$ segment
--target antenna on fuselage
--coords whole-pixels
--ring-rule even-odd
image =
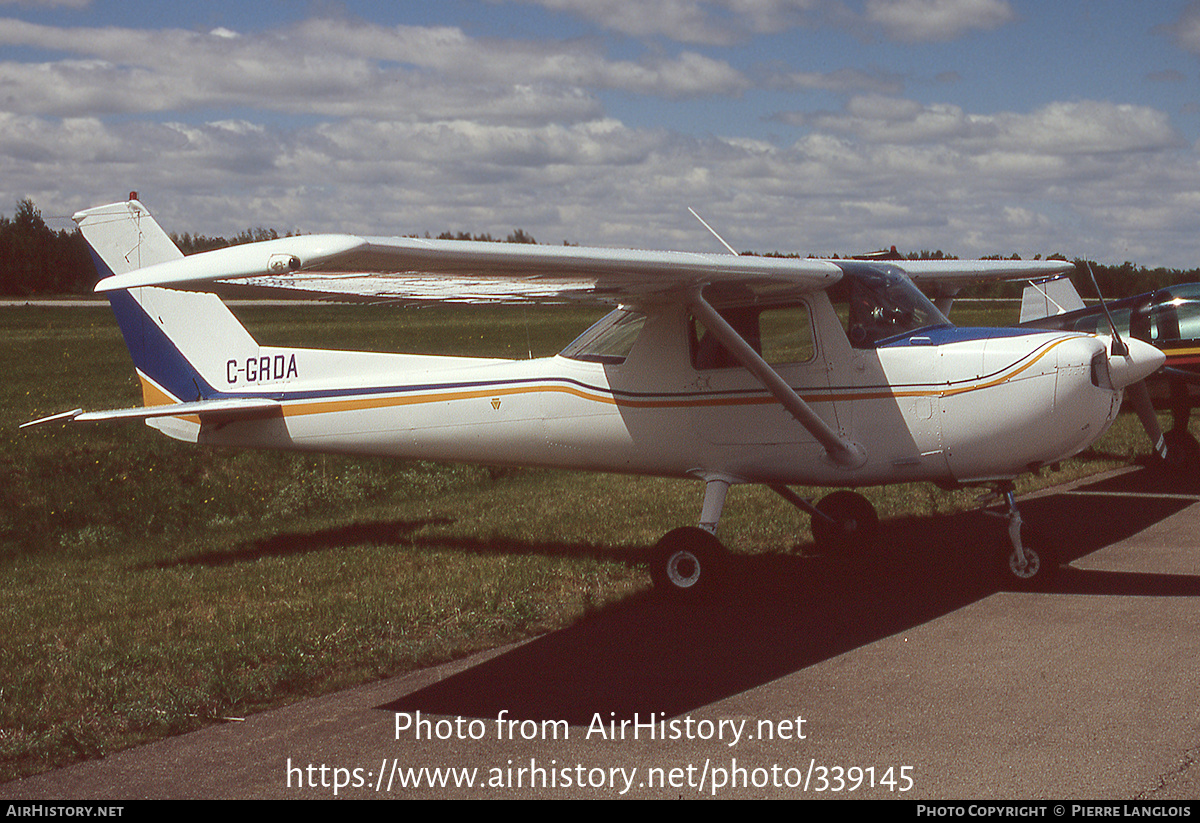
[[[727,250],[734,255],[738,255],[738,252],[728,243],[692,208],[688,206],[688,210]]]

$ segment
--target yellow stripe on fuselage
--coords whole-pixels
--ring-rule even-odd
[[[143,374],[139,370],[137,373],[141,386],[143,398],[143,406],[148,407],[153,407],[165,405],[169,405],[180,402],[178,399],[172,397],[151,381]]]
[[[175,404],[181,402],[166,392],[140,371],[136,372],[141,384],[143,397],[143,407],[154,407]],[[198,415],[179,415],[172,418],[182,420],[200,425],[201,421]]]
[[[772,395],[725,397],[699,397],[652,399],[646,400],[616,397],[601,391],[588,391],[575,386],[538,384],[502,387],[424,392],[411,394],[380,396],[351,396],[312,401],[294,401],[283,406],[282,413],[285,417],[302,416],[436,403],[441,403],[539,393],[564,394],[585,400],[615,407],[648,409],[694,408],[763,405],[778,403]],[[839,393],[828,390],[800,395],[803,400],[811,403],[918,397],[946,397],[989,388],[1009,381],[1031,368],[1061,343],[1074,337],[1064,337],[1050,342],[1026,362],[994,378],[961,386],[930,389],[864,391]]]

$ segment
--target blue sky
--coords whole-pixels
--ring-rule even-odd
[[[286,230],[400,234],[465,230],[503,235],[520,226],[543,242],[713,250],[714,242],[686,210],[693,206],[737,248],[821,254],[858,252],[895,244],[902,250],[940,249],[962,256],[1050,253],[1187,268],[1200,267],[1200,2],[1028,2],[1001,0],[495,0],[488,2],[211,2],[199,4],[95,0],[0,1],[0,213],[11,214],[18,200],[30,196],[49,220],[137,191],[168,231],[229,234],[254,225]]]

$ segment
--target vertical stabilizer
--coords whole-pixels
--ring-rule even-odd
[[[91,250],[101,277],[124,273],[148,266],[182,258],[183,254],[152,217],[144,206],[135,199],[90,209],[74,214],[74,219]]]
[[[216,295],[146,287],[109,293],[110,301],[141,382],[144,406],[208,399],[218,395],[218,386],[226,386],[228,362],[253,360],[261,355],[258,344]],[[126,272],[184,257],[181,252],[139,201],[135,199],[79,212],[74,218],[91,250],[101,278]],[[149,424],[166,430],[167,421],[151,420]]]
[[[1064,275],[1047,280],[1032,281],[1027,285],[1023,293],[1021,312],[1019,322],[1024,323],[1084,308],[1085,305],[1068,277]]]

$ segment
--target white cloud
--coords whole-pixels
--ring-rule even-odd
[[[1179,48],[1191,53],[1200,55],[1200,1],[1192,0],[1180,14],[1179,18],[1173,23],[1157,27],[1156,31],[1167,36],[1174,41]]]
[[[8,111],[65,116],[105,113],[161,112],[247,107],[264,111],[339,116],[362,114],[417,121],[473,116],[518,122],[587,119],[599,114],[594,91],[617,90],[672,99],[737,94],[751,87],[749,81],[727,63],[694,53],[649,57],[643,61],[611,60],[583,43],[502,41],[470,38],[456,28],[385,27],[339,21],[311,21],[289,29],[239,37],[224,29],[214,33],[120,29],[64,29],[0,19],[0,44],[38,47],[76,54],[80,59],[37,63],[0,62],[0,101]]]
[[[835,132],[852,134],[870,143],[906,144],[939,142],[969,153],[1005,152],[1032,155],[1064,155],[1151,151],[1181,146],[1183,140],[1165,113],[1149,107],[1094,101],[1049,104],[1030,113],[969,114],[959,107],[947,104],[922,105],[909,99],[869,95],[850,98],[842,112],[815,115],[805,119],[806,125]]]
[[[827,72],[779,72],[768,76],[767,84],[774,88],[830,91],[840,93],[854,93],[897,94],[904,90],[905,84],[903,76],[897,73],[878,70],[865,70],[849,68],[845,68]]]
[[[520,225],[543,241],[707,249],[711,241],[685,210],[693,205],[737,247],[840,254],[895,244],[906,250],[939,248],[962,255],[1061,251],[1107,259],[1194,264],[1200,257],[1195,191],[1200,191],[1200,159],[1161,110],[1086,98],[1027,110],[979,113],[962,104],[906,99],[902,74],[854,66],[816,71],[801,61],[745,74],[702,50],[650,48],[614,59],[601,41],[530,41],[473,37],[456,27],[385,26],[342,20],[320,20],[263,32],[56,28],[0,19],[0,44],[46,50],[36,61],[0,60],[0,209],[30,195],[46,215],[64,214],[138,190],[169,230],[229,234],[250,226],[389,234],[453,229],[504,234]],[[752,97],[765,107],[796,91],[849,95],[836,110],[777,114],[775,121],[799,124],[800,137],[770,139],[730,117],[719,129],[729,137],[693,137],[662,127],[637,127],[608,111],[611,89],[653,107],[663,100]],[[678,4],[716,19],[740,16],[745,31],[809,8],[781,3]],[[972,30],[946,21],[941,32]]]
[[[1100,101],[1082,101],[1047,105],[1029,114],[1009,114],[973,118],[976,123],[994,124],[998,131],[993,146],[1041,154],[1070,155],[1147,152],[1182,146],[1183,141],[1165,113],[1149,107],[1129,104],[1116,104]]]
[[[858,134],[818,129],[787,147],[750,139],[688,138],[666,131],[633,129],[609,118],[574,124],[508,125],[469,120],[420,123],[354,118],[288,130],[234,119],[197,125],[45,118],[12,114],[0,115],[0,191],[10,202],[31,195],[46,214],[64,214],[138,190],[170,230],[228,234],[254,224],[311,231],[340,230],[384,234],[467,229],[503,234],[520,225],[544,241],[706,249],[708,241],[684,209],[691,204],[739,248],[843,254],[894,244],[905,250],[941,248],[962,255],[1061,251],[1120,261],[1161,232],[1194,223],[1196,210],[1188,195],[1200,189],[1195,153],[1188,147],[1137,140],[1140,152],[1082,152],[1047,135],[1021,146],[1015,136],[1047,128],[1075,111],[1075,125],[1106,122],[1083,107],[1057,106],[1038,113],[992,116],[993,134],[904,143],[873,140]],[[1199,251],[1193,242],[1134,256],[1141,263],[1156,264],[1167,250],[1178,265]],[[1064,234],[1063,212],[1082,224],[1106,226],[1104,230]],[[964,112],[951,119],[968,122],[979,118]],[[903,105],[890,113],[904,120]]]
[[[973,31],[991,30],[1017,19],[1008,0],[868,0],[861,11],[846,3],[835,0],[663,0],[649,4],[641,0],[509,0],[535,4],[552,11],[572,14],[610,31],[639,38],[665,38],[677,42],[729,47],[757,35],[776,34],[800,27],[815,28],[834,27],[858,30],[865,24],[877,27],[889,38],[905,42],[949,41]]]
[[[778,33],[799,26],[808,25],[819,19],[827,7],[834,5],[827,0],[660,0],[650,3],[639,0],[517,0],[534,3],[551,11],[573,14],[611,31],[640,38],[661,37],[684,43],[728,46],[745,40],[752,35]]]
[[[990,30],[1013,21],[1016,16],[1007,0],[867,0],[865,18],[870,22],[882,27],[887,36],[905,42],[926,42],[952,40],[972,30]]]

